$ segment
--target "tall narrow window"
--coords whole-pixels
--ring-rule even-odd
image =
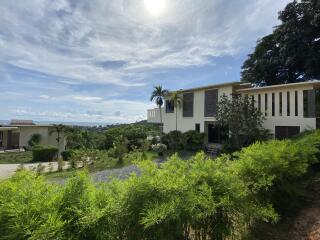
[[[315,114],[318,119],[320,116],[320,89],[316,89],[315,92],[315,99],[316,97],[315,102],[316,113]]]
[[[194,101],[194,93],[184,93],[183,96],[183,117],[193,117]]]
[[[258,94],[258,110],[261,111],[261,94]]]
[[[298,116],[298,91],[295,91],[295,116]]]
[[[218,89],[215,89],[211,90],[205,91],[205,96],[204,113],[204,117],[216,117],[218,108]]]
[[[200,125],[201,124],[197,123],[195,125],[195,132],[196,130],[199,134],[200,132]]]
[[[304,117],[308,117],[308,90],[304,90],[303,93],[303,115]]]
[[[255,99],[253,94],[251,97],[252,108],[253,107],[254,109],[255,103]]]
[[[303,116],[306,118],[315,118],[316,116],[316,90],[312,90],[314,89],[310,90],[304,90],[303,93]]]
[[[290,116],[290,92],[287,92],[287,116]]]
[[[281,108],[283,108],[282,97],[282,92],[280,92],[279,95],[279,116],[282,116],[283,109]]]
[[[272,93],[272,116],[275,116],[275,93]]]
[[[265,116],[269,115],[268,114],[268,95],[269,94],[265,93]]]
[[[174,101],[172,100],[166,100],[165,103],[166,109],[166,113],[174,113]]]

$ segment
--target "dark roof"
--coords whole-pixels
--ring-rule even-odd
[[[34,125],[36,124],[32,121],[34,120],[20,120],[14,119],[10,121],[10,125]]]

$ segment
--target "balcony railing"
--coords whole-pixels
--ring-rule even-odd
[[[151,109],[147,110],[147,121],[150,123],[161,123],[160,120],[160,110],[157,108],[153,109]]]

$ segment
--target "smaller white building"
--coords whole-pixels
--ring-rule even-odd
[[[237,82],[233,82],[206,86],[197,88],[178,90],[183,100],[182,108],[175,109],[173,103],[167,98],[162,110],[162,119],[163,129],[165,133],[175,130],[183,132],[190,130],[195,130],[205,133],[206,138],[205,143],[220,143],[220,138],[221,132],[216,123],[216,118],[218,102],[221,96],[224,95],[231,97],[232,94],[241,94],[254,100],[256,107],[264,114],[266,119],[263,124],[263,127],[270,130],[274,137],[279,139],[291,137],[305,130],[312,129],[320,128],[320,81],[315,80],[306,82],[259,87],[254,87],[250,84]],[[160,113],[158,108],[148,110],[148,122],[153,123],[160,123]]]
[[[33,121],[27,120],[13,120],[10,124],[6,125],[0,125],[0,150],[8,150],[13,149],[28,148],[28,142],[33,134],[40,134],[41,138],[40,144],[45,145],[52,145],[58,147],[60,152],[65,150],[66,142],[65,137],[63,131],[59,134],[60,139],[59,144],[57,140],[58,136],[57,132],[51,132],[53,125],[38,125],[33,123]]]

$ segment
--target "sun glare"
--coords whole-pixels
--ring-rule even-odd
[[[151,14],[156,16],[161,14],[164,10],[166,6],[166,0],[144,0],[145,5],[150,14]]]

